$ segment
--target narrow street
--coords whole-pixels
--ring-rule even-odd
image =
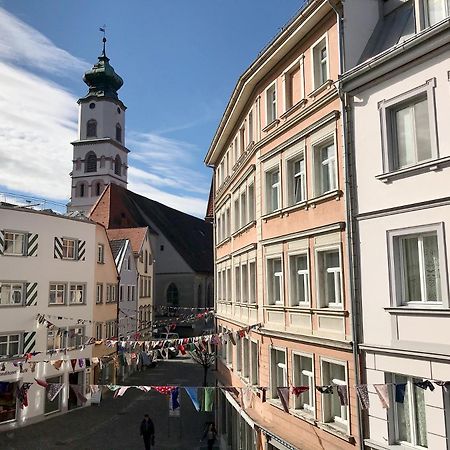
[[[144,414],[148,413],[155,424],[156,434],[155,450],[190,450],[202,448],[201,439],[206,421],[213,420],[213,413],[197,412],[185,391],[180,389],[180,402],[181,406],[180,417],[169,417],[169,398],[154,391],[145,393],[136,389],[130,389],[121,397],[114,399],[109,391],[100,404],[76,410],[64,415],[58,416],[36,424],[0,434],[0,450],[48,450],[62,448],[66,450],[135,450],[144,449],[143,441],[139,434],[139,426]],[[133,374],[126,381],[126,385],[165,385],[198,386],[202,384],[203,370],[188,357],[179,357],[173,360],[159,362],[157,367]],[[209,379],[211,385],[213,377]]]

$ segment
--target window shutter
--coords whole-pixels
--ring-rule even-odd
[[[0,255],[3,255],[4,251],[4,234],[3,230],[0,230]]]
[[[85,261],[85,251],[86,241],[78,240],[77,243],[77,259],[83,261]]]
[[[33,306],[37,305],[37,291],[38,283],[34,282],[34,283],[29,282],[27,283],[26,284],[26,297],[25,302],[26,306]]]
[[[57,259],[62,259],[63,255],[62,244],[62,238],[55,237],[54,240],[54,258]]]
[[[38,234],[32,233],[28,233],[27,250],[27,256],[32,256],[37,257],[38,255]]]
[[[36,333],[37,332],[34,331],[30,332],[26,332],[24,333],[23,342],[23,353],[30,353],[34,350],[36,342]]]

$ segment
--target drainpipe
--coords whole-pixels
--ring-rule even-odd
[[[115,369],[116,373],[116,384],[117,384],[119,377],[120,368],[119,355],[119,312],[121,296],[120,285],[121,278],[119,273],[117,280],[117,294],[116,298],[117,303],[116,314],[116,335],[117,333],[116,354],[117,360],[119,364],[119,369]]]
[[[351,167],[350,166],[351,161],[350,136],[351,136],[350,125],[347,113],[348,96],[342,91],[340,79],[337,85],[337,87],[340,98],[341,117],[343,130],[342,137],[344,152],[345,194],[346,218],[347,244],[347,254],[349,266],[349,280],[351,307],[351,318],[353,342],[353,350],[352,348],[356,384],[360,384],[360,361],[359,344],[360,342],[359,311],[355,278],[355,273],[358,273],[356,251],[354,239],[354,213],[353,194],[354,186]],[[336,14],[338,30],[339,74],[340,78],[345,70],[345,52],[344,23],[343,0],[340,1],[339,7],[331,0],[327,0],[330,6]],[[357,400],[356,403],[356,408],[358,424],[359,442],[359,449],[364,450],[364,430],[362,413]]]

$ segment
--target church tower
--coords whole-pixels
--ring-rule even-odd
[[[73,169],[71,173],[71,199],[67,207],[68,212],[77,211],[88,213],[106,186],[111,183],[127,188],[127,160],[129,151],[125,146],[125,115],[126,107],[119,98],[117,92],[123,86],[123,81],[110,64],[105,49],[106,38],[103,38],[103,50],[96,64],[84,74],[83,80],[89,88],[88,94],[78,100],[79,108],[78,139],[72,143],[73,147]]]

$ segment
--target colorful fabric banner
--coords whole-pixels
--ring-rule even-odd
[[[373,384],[374,388],[376,392],[377,393],[383,408],[387,410],[390,406],[389,396],[388,385],[386,384]]]
[[[292,394],[293,394],[297,397],[298,397],[303,393],[309,390],[309,386],[298,386],[296,387],[291,387]]]
[[[87,401],[87,399],[83,394],[79,385],[70,385],[70,387],[75,394],[78,399],[81,403],[83,406]]]
[[[362,409],[364,410],[368,410],[370,406],[370,404],[368,392],[368,386],[365,384],[361,385],[356,385],[356,390],[360,403]]]
[[[422,389],[426,390],[427,388],[431,390],[432,391],[434,391],[435,388],[433,384],[428,380],[425,380],[420,382],[421,381],[414,382],[414,385]]]
[[[204,389],[204,398],[203,411],[208,412],[212,412],[213,410],[214,400],[214,396],[215,388],[213,387],[207,387],[205,388]]]
[[[337,385],[336,388],[337,392],[340,402],[341,406],[348,406],[348,390],[346,385]]]
[[[194,406],[197,411],[200,411],[200,404],[198,398],[198,391],[196,387],[185,387],[184,389],[190,398]]]
[[[50,385],[44,380],[39,379],[35,378],[35,380],[38,385],[43,387],[46,388]]]
[[[53,383],[49,385],[47,393],[47,396],[50,401],[53,401],[57,396],[63,388],[64,385],[60,383]]]
[[[334,390],[332,385],[325,385],[323,386],[316,386],[316,390],[323,394],[333,394]]]
[[[177,387],[171,392],[170,397],[171,395],[171,400],[170,404],[171,406],[171,410],[174,411],[180,408],[179,397],[179,388]]]
[[[246,409],[251,408],[253,399],[253,392],[252,388],[247,386],[247,387],[242,388],[241,391],[242,402],[244,409]]]
[[[289,412],[289,387],[277,387],[277,392],[282,405],[285,412]]]
[[[114,394],[114,398],[121,397],[124,395],[129,388],[128,386],[123,386],[116,390],[115,390]]]
[[[73,373],[74,372],[75,372],[76,365],[77,363],[77,359],[71,359],[70,361]]]
[[[32,385],[34,383],[24,383],[17,389],[17,393],[16,393],[20,408],[23,409],[23,408],[28,406],[28,391]]]

